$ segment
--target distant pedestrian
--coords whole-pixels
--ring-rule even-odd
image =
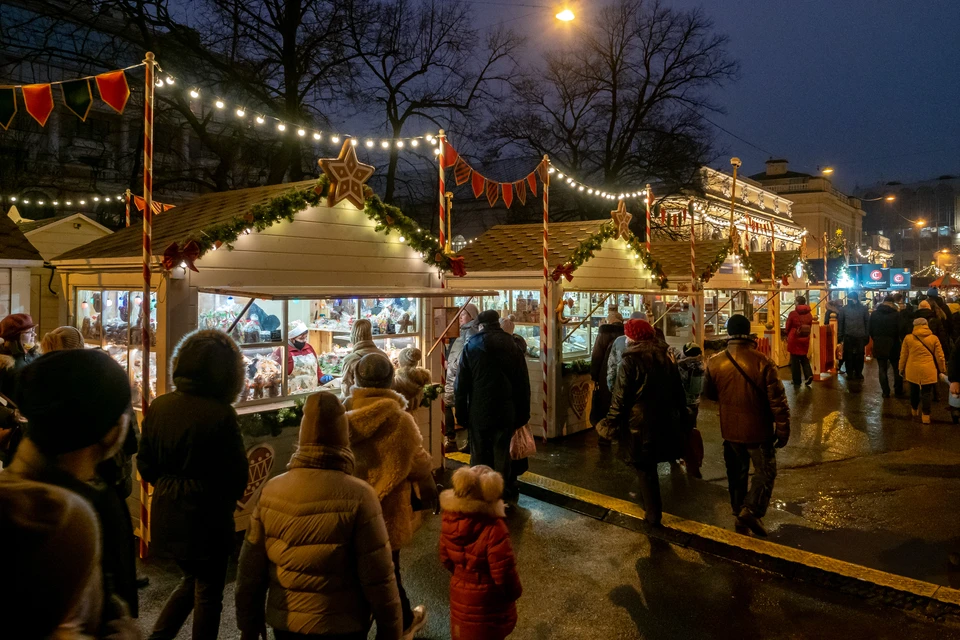
[[[725,351],[712,357],[708,363],[704,386],[704,396],[719,403],[720,424],[731,504],[738,532],[744,532],[748,529],[761,537],[768,533],[762,522],[769,505],[777,472],[776,449],[786,446],[790,433],[789,408],[777,368],[771,360],[757,350],[755,340],[750,334],[750,321],[742,315],[737,314],[728,319],[727,330],[730,337]],[[748,481],[751,462],[754,470],[752,482],[748,492]]]
[[[839,339],[843,346],[843,358],[845,362],[848,379],[853,380],[862,380],[865,355],[865,349],[869,336],[869,312],[866,306],[862,304],[857,293],[851,293],[845,306],[839,314],[838,331]]]
[[[394,390],[404,397],[407,402],[407,412],[414,413],[419,409],[424,393],[424,387],[431,384],[432,378],[429,369],[419,366],[422,359],[422,351],[416,347],[406,347],[399,354],[399,366],[396,371],[394,382]]]
[[[873,342],[873,353],[878,362],[879,380],[882,392],[882,397],[889,398],[891,393],[888,374],[888,369],[892,366],[894,378],[894,392],[898,397],[904,394],[903,380],[900,374],[899,364],[901,347],[900,330],[900,313],[892,295],[887,295],[882,303],[878,305],[871,315],[869,327],[870,336]]]
[[[341,401],[350,396],[352,388],[356,384],[355,375],[355,369],[362,357],[371,353],[378,353],[386,355],[376,344],[373,339],[372,326],[370,320],[364,319],[355,320],[351,333],[351,352],[344,359],[342,363],[341,396]]]
[[[457,417],[454,410],[455,404],[455,384],[459,373],[462,352],[467,341],[479,332],[477,320],[479,310],[475,304],[467,303],[459,314],[459,337],[454,340],[447,355],[444,393],[443,398],[445,406],[445,427],[444,452],[450,453],[458,450],[456,435]],[[462,452],[469,453],[469,442]]]
[[[174,350],[171,366],[175,391],[154,399],[145,416],[136,467],[143,479],[154,486],[151,515],[151,551],[154,556],[172,556],[183,574],[181,582],[168,598],[153,628],[150,640],[174,640],[192,610],[193,614],[192,640],[212,640],[218,637],[227,565],[234,546],[234,510],[248,483],[248,463],[233,404],[243,389],[245,377],[242,352],[227,334],[216,330],[200,330],[187,335]]]
[[[926,319],[921,317],[914,320],[914,329],[912,334],[904,339],[899,362],[900,375],[911,384],[910,398],[913,417],[921,414],[924,425],[931,423],[931,400],[940,376],[946,374],[946,366],[944,354],[940,341],[930,330]]]
[[[477,316],[481,331],[469,340],[464,348],[455,390],[457,420],[468,428],[471,445],[471,465],[485,464],[502,474],[505,484],[504,499],[509,503],[515,504],[519,498],[519,491],[513,479],[512,464],[509,451],[511,439],[515,431],[530,421],[530,386],[526,360],[511,336],[500,328],[498,312],[488,309]]]
[[[36,342],[36,330],[32,317],[27,314],[20,313],[6,316],[0,323],[0,393],[10,399],[16,398],[18,391],[20,371],[40,355],[40,350]],[[12,460],[22,435],[21,423],[13,408],[0,405],[0,465],[6,465]]]
[[[590,417],[592,426],[606,417],[610,405],[612,388],[607,385],[607,363],[612,346],[616,339],[624,335],[624,324],[622,316],[615,310],[610,310],[603,324],[598,327],[597,334],[591,356],[591,379],[594,385]],[[610,444],[603,439],[600,439],[601,444]]]
[[[449,588],[451,640],[503,640],[513,631],[517,621],[516,602],[523,592],[505,518],[505,508],[501,496],[504,484],[501,476],[487,466],[461,467],[453,474],[453,488],[444,491],[440,498],[443,514],[439,549],[441,562],[452,575]]]
[[[607,386],[612,391],[617,374],[617,370],[627,345],[627,338],[624,334],[615,339],[610,347],[608,357],[607,355],[606,374]],[[631,314],[630,319],[648,320],[647,315],[640,311],[636,311]]]
[[[129,626],[128,618],[137,616],[138,602],[132,537],[129,525],[129,515],[116,492],[97,476],[96,469],[100,462],[113,456],[122,446],[128,426],[127,410],[130,404],[130,388],[127,375],[109,355],[99,350],[67,350],[44,355],[22,369],[17,400],[21,411],[28,421],[25,436],[10,466],[1,476],[55,485],[83,497],[96,512],[99,524],[100,573],[103,577],[101,599],[103,603],[101,625],[104,629],[113,622],[121,626]]]
[[[613,389],[611,405],[606,420],[606,428],[616,434],[621,458],[636,469],[647,523],[658,527],[662,517],[662,502],[656,463],[676,460],[682,456],[684,440],[689,426],[686,405],[686,397],[677,366],[668,356],[666,344],[657,339],[655,329],[645,320],[631,319],[624,325],[628,343],[619,366]]]
[[[403,619],[404,640],[412,639],[426,623],[426,607],[422,605],[412,608],[401,579],[400,566],[400,553],[412,540],[420,520],[412,505],[415,486],[430,479],[433,464],[429,454],[423,448],[422,434],[412,416],[405,411],[405,399],[391,389],[394,381],[394,368],[385,355],[375,353],[364,356],[356,366],[356,383],[346,403],[351,445],[356,461],[355,475],[372,486],[380,502],[389,539]]]
[[[813,316],[804,296],[796,296],[796,308],[788,314],[785,328],[787,335],[787,349],[790,355],[790,366],[794,388],[799,388],[801,383],[801,368],[804,382],[809,388],[813,381],[813,376],[808,354],[813,321]]]
[[[378,496],[368,483],[352,476],[355,467],[344,408],[334,394],[322,391],[306,398],[299,435],[299,445],[288,465],[289,470],[265,483],[249,524],[239,561],[236,591],[236,612],[242,640],[259,640],[268,623],[279,640],[306,638],[337,638],[343,640],[366,640],[371,618],[377,623],[377,640],[400,640],[402,632],[402,616],[389,543]]]

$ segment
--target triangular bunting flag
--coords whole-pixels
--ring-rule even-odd
[[[487,199],[490,206],[493,207],[499,198],[500,187],[499,183],[487,179],[485,189]]]
[[[459,157],[459,155],[450,143],[444,142],[442,157],[440,159],[441,167],[445,169],[453,166]]]
[[[513,199],[513,187],[512,183],[501,183],[500,187],[501,187],[503,199],[504,203],[508,209],[511,207]]]
[[[93,101],[89,78],[78,80],[64,82],[60,85],[62,92],[64,105],[72,112],[79,117],[81,121],[84,121],[88,115]]]
[[[480,174],[474,171],[472,175],[472,187],[473,193],[475,198],[479,198],[484,192],[486,182],[484,177]]]
[[[0,125],[5,131],[11,125],[17,111],[16,91],[13,87],[0,88]]]
[[[151,204],[151,209],[155,215],[164,212],[165,212],[175,207],[175,205],[159,203],[154,200]],[[145,207],[145,199],[139,196],[135,195],[133,197],[134,203],[138,211],[143,212]]]
[[[454,176],[456,185],[459,186],[469,181],[473,172],[472,168],[464,161],[462,157],[458,157],[454,166]]]
[[[549,171],[546,162],[542,161],[537,167],[535,171],[539,177],[542,183],[546,185],[548,182]]]
[[[666,223],[666,209],[662,204],[660,205],[656,205],[659,210],[661,221],[661,223]]]
[[[527,175],[526,181],[530,189],[531,194],[536,197],[537,195],[537,183],[536,179],[537,175],[535,171]]]
[[[129,87],[123,70],[120,70],[98,75],[95,79],[102,100],[120,114],[122,114],[130,94]]]
[[[26,85],[22,87],[24,98],[25,107],[28,113],[43,127],[46,123],[53,109],[54,105],[52,94],[52,89],[50,84],[36,84],[34,85]]]
[[[523,179],[514,183],[514,190],[518,199],[522,205],[526,205],[526,183]]]

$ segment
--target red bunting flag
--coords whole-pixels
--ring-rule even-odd
[[[446,141],[443,146],[443,153],[440,159],[441,168],[445,169],[454,166],[459,156],[455,149]]]
[[[485,189],[488,202],[492,208],[499,199],[500,187],[499,183],[490,180],[486,180],[486,185]]]
[[[130,94],[124,70],[118,70],[112,72],[104,73],[96,76],[95,80],[102,100],[120,114],[122,114]]]
[[[546,185],[548,181],[549,170],[546,162],[542,161],[537,167],[535,171],[538,175],[542,183]],[[530,179],[528,175],[528,182]]]
[[[175,205],[160,203],[156,201],[152,201],[151,208],[154,214],[159,214],[175,207]],[[135,205],[139,212],[143,212],[145,207],[145,199],[139,196],[135,195],[133,197]]]
[[[522,205],[526,205],[526,182],[523,180],[518,180],[514,185],[514,190],[518,199]]]
[[[513,199],[513,187],[512,183],[501,183],[500,187],[501,187],[503,199],[505,205],[508,209],[511,207]]]
[[[458,157],[454,166],[454,172],[455,182],[458,187],[470,180],[473,173],[472,168],[466,163],[462,157]]]
[[[484,192],[485,186],[485,178],[480,174],[476,172],[473,172],[472,179],[472,187],[473,193],[475,198],[479,198]]]
[[[51,84],[35,84],[33,85],[26,85],[22,87],[24,98],[25,107],[28,113],[43,127],[46,123],[53,109],[54,105]]]
[[[537,196],[537,191],[536,172],[533,172],[527,175],[526,181],[529,186],[531,194],[535,197]]]
[[[14,87],[0,87],[0,125],[5,131],[11,125],[17,111],[16,91]]]

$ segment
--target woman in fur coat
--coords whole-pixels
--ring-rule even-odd
[[[413,638],[426,622],[426,610],[422,605],[412,609],[402,584],[399,569],[399,551],[411,541],[419,523],[412,505],[414,484],[431,476],[432,463],[429,453],[423,449],[421,433],[412,416],[405,411],[406,400],[392,389],[394,378],[393,366],[384,354],[366,354],[356,366],[356,385],[346,403],[350,435],[350,444],[356,463],[354,475],[370,484],[379,498],[393,556],[393,561],[403,614],[404,639]]]
[[[399,353],[399,367],[396,372],[393,388],[407,400],[407,412],[413,413],[419,408],[424,392],[424,387],[433,381],[429,370],[419,366],[422,356],[421,349],[414,347],[407,347]]]
[[[459,468],[453,475],[453,488],[442,492],[440,499],[443,514],[440,544],[440,559],[445,568],[453,574],[450,583],[451,636],[453,640],[504,640],[513,630],[517,621],[516,602],[522,591],[505,517],[504,504],[502,500],[503,478],[486,465]]]

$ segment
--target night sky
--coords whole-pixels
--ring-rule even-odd
[[[901,0],[713,0],[676,0],[667,3],[676,8],[703,7],[721,32],[730,36],[730,51],[742,64],[740,81],[717,92],[713,99],[726,110],[726,114],[708,116],[715,122],[765,151],[760,151],[718,130],[717,143],[724,158],[712,164],[729,168],[728,157],[737,154],[743,161],[746,175],[762,172],[769,154],[788,158],[791,169],[814,173],[818,165],[835,167],[834,184],[845,190],[883,180],[907,181],[960,173],[960,3],[955,0],[924,0],[908,3]],[[529,34],[532,46],[564,41],[556,28],[546,24],[556,11],[544,7],[547,16],[542,18],[533,0],[526,6],[474,3],[483,25],[503,23]],[[576,10],[582,15],[590,10],[587,3]]]

